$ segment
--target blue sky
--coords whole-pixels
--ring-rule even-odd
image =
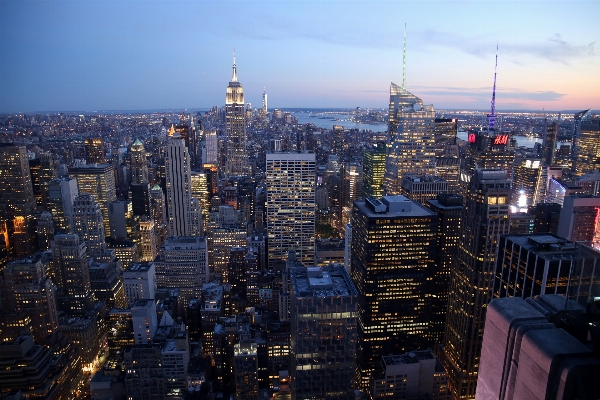
[[[259,107],[264,86],[269,93],[269,107],[387,107],[390,82],[402,83],[402,27],[407,23],[407,89],[438,109],[449,108],[489,109],[497,42],[499,46],[497,90],[497,109],[539,109],[554,110],[600,108],[600,26],[592,18],[600,14],[600,2],[558,1],[462,2],[440,1],[299,1],[18,1],[0,1],[0,112],[124,110],[167,108],[200,108],[224,105],[225,89],[231,77],[232,51],[236,49],[238,73],[249,103]]]

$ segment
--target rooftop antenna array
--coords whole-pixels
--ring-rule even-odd
[[[403,52],[403,71],[402,86],[402,90],[406,90],[406,42],[406,22],[405,24],[404,29],[404,33]]]
[[[488,124],[489,131],[493,131],[495,126],[496,119],[495,108],[496,83],[497,66],[498,52],[498,45],[497,43],[497,48],[495,61],[495,65],[494,80],[492,97],[491,104],[491,111],[489,115],[488,113],[488,117],[489,125]]]

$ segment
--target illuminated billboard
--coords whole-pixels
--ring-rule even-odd
[[[507,135],[497,135],[494,139],[493,145],[507,145],[509,137],[509,135],[505,134]]]
[[[476,134],[474,133],[469,133],[468,136],[468,142],[471,143],[476,143]]]

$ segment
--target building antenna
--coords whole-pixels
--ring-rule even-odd
[[[404,33],[403,52],[403,71],[402,86],[402,90],[406,90],[405,83],[406,85],[406,22],[404,28]]]
[[[496,84],[497,67],[498,51],[498,43],[497,45],[497,49],[495,63],[494,82],[493,86],[493,90],[491,104],[491,112],[488,116],[489,122],[489,131],[490,131],[494,130],[496,117],[495,110],[495,106]]]
[[[232,81],[235,82],[238,80],[237,75],[236,59],[235,48],[233,50],[233,68]]]

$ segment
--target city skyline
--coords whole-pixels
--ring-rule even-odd
[[[597,72],[600,57],[595,48],[599,32],[592,24],[576,23],[583,9],[600,11],[598,2],[579,2],[575,5],[557,2],[426,2],[427,6],[414,2],[284,2],[72,2],[0,1],[0,48],[5,56],[0,61],[0,112],[127,110],[201,108],[224,104],[223,87],[230,78],[232,51],[236,48],[239,80],[245,87],[246,101],[260,108],[264,87],[273,108],[340,107],[385,108],[390,82],[401,83],[403,27],[407,23],[407,89],[438,109],[488,109],[491,97],[495,51],[499,45],[497,110],[540,109],[552,110],[599,109],[600,101],[592,90],[600,85]]]

